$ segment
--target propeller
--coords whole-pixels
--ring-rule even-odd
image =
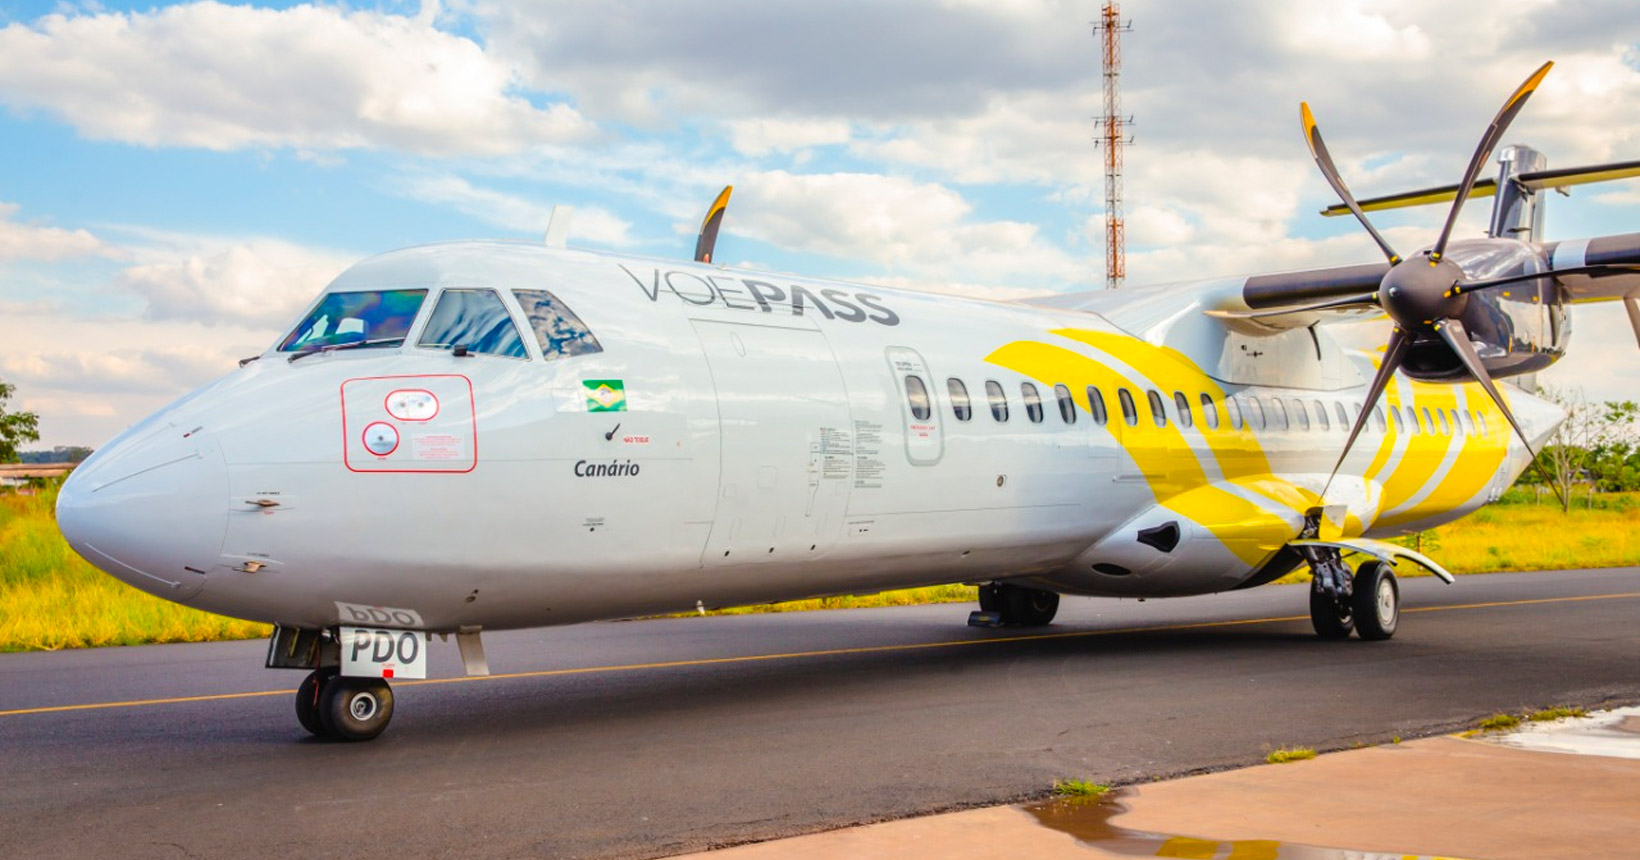
[[[1532,457],[1533,463],[1559,495],[1559,490],[1549,478],[1532,445],[1477,354],[1460,319],[1467,307],[1469,294],[1546,276],[1569,274],[1610,274],[1624,267],[1591,266],[1549,273],[1528,273],[1466,283],[1462,268],[1445,258],[1445,251],[1459,214],[1479,174],[1508,127],[1554,64],[1546,61],[1513,92],[1486,129],[1467,166],[1439,237],[1428,252],[1403,260],[1374,227],[1341,178],[1326,147],[1309,106],[1301,102],[1301,121],[1311,153],[1326,180],[1384,253],[1391,265],[1376,292],[1295,308],[1271,309],[1267,314],[1290,313],[1335,307],[1376,305],[1392,318],[1394,327],[1364,404],[1322,492],[1323,498],[1396,371],[1401,368],[1413,343],[1439,339],[1447,345],[1503,414]]]

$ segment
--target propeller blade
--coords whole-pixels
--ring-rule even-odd
[[[1344,203],[1368,232],[1384,253],[1392,265],[1400,262],[1401,258],[1373,226],[1343,182],[1324,143],[1312,113],[1307,103],[1301,101],[1301,118],[1307,143],[1314,159],[1327,181]]]
[[[1549,484],[1564,507],[1559,488],[1538,459],[1537,452],[1513,415],[1474,349],[1466,330],[1460,321],[1455,319],[1446,319],[1436,324],[1435,329],[1463,363],[1468,372],[1476,379],[1503,414],[1532,457],[1532,461],[1545,481]]]
[[[1509,125],[1553,65],[1553,61],[1545,63],[1522,83],[1505,103],[1483,134],[1460,182],[1452,205],[1441,233],[1430,254],[1431,266],[1441,260],[1458,216],[1475,183],[1479,173]]]
[[[709,208],[707,214],[703,220],[698,237],[694,260],[698,262],[711,263],[717,237],[732,190],[732,186],[725,186]]]
[[[1461,283],[1454,286],[1450,291],[1450,295],[1458,295],[1480,291],[1519,282],[1540,278],[1579,275],[1608,275],[1640,272],[1640,266],[1608,265],[1583,266],[1535,273],[1525,273],[1480,281]]]
[[[1368,420],[1385,388],[1402,362],[1411,343],[1411,338],[1397,325],[1392,331],[1377,373],[1371,382],[1366,399],[1349,435],[1345,445],[1321,493],[1324,500],[1331,483]]]

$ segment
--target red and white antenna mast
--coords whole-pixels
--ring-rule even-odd
[[[1094,31],[1102,40],[1103,92],[1103,115],[1096,121],[1101,131],[1096,141],[1104,150],[1106,234],[1106,289],[1119,289],[1125,276],[1125,231],[1122,213],[1122,184],[1123,146],[1133,141],[1126,131],[1133,119],[1121,115],[1119,83],[1121,61],[1120,34],[1131,29],[1131,22],[1121,22],[1117,3],[1112,0],[1102,7],[1100,20],[1094,23]]]

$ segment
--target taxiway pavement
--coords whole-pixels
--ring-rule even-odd
[[[1389,643],[1321,642],[1310,634],[1304,587],[1271,587],[1209,597],[1149,602],[1065,599],[1057,623],[1041,631],[966,628],[962,605],[607,623],[485,636],[495,678],[395,685],[398,713],[384,737],[366,744],[318,743],[295,725],[291,693],[301,673],[260,669],[265,644],[248,642],[0,655],[0,852],[17,857],[651,857],[875,821],[1043,797],[1056,777],[1127,783],[1252,764],[1280,745],[1335,749],[1447,732],[1495,711],[1556,705],[1617,706],[1640,701],[1640,568],[1462,577],[1454,587],[1429,579],[1405,580],[1402,628]],[[454,643],[435,647],[433,673],[448,679],[458,671]]]

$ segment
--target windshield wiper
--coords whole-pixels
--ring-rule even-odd
[[[307,347],[298,350],[289,357],[288,362],[293,362],[300,358],[315,354],[369,346],[402,343],[403,337],[392,337],[356,341]]]

